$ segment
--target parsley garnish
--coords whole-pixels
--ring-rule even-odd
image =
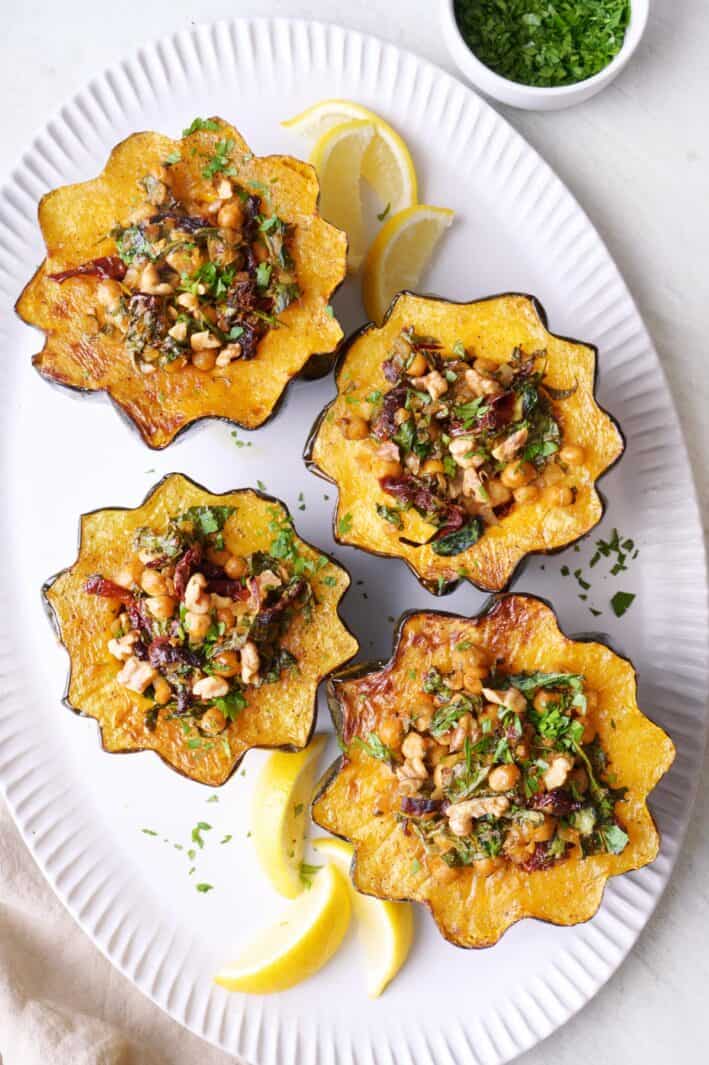
[[[635,598],[635,594],[621,591],[618,591],[611,599],[611,606],[617,618],[619,618],[623,616],[632,604]]]
[[[299,868],[299,877],[304,886],[309,890],[312,886],[313,878],[322,867],[323,866],[309,864],[305,862],[301,862]]]
[[[367,754],[376,759],[389,764],[393,761],[393,755],[391,751],[380,739],[375,732],[370,732],[366,740],[364,740],[360,737],[356,737],[354,741],[355,745],[365,750]]]
[[[219,123],[212,119],[203,119],[197,116],[189,126],[182,131],[182,137],[186,137],[198,131],[219,131],[220,127]]]

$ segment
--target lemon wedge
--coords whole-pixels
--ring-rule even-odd
[[[388,214],[394,214],[418,202],[418,185],[416,172],[409,150],[400,135],[378,115],[364,106],[345,99],[326,99],[312,106],[289,120],[284,121],[282,125],[307,139],[318,140],[336,126],[353,121],[362,121],[374,126],[375,135],[364,152],[361,164],[361,175],[376,192],[385,208],[389,205]]]
[[[346,842],[333,838],[320,838],[312,842],[316,851],[338,867],[346,875],[351,895],[352,909],[357,924],[358,936],[364,948],[367,965],[367,994],[372,997],[379,996],[405,962],[413,940],[414,922],[412,905],[407,903],[397,903],[373,898],[357,892],[348,876],[354,849]]]
[[[401,290],[416,289],[435,248],[443,233],[452,223],[454,212],[449,209],[424,205],[418,205],[409,208],[390,218],[380,230],[370,248],[364,264],[362,282],[363,299],[367,315],[376,322],[381,322],[392,297]]]
[[[288,898],[294,898],[302,892],[304,885],[300,877],[300,867],[303,857],[305,828],[308,823],[308,810],[313,791],[318,760],[327,742],[327,736],[319,733],[303,751],[293,754],[277,751],[270,755],[257,781],[252,808],[252,836],[259,862],[277,892]]]
[[[345,877],[334,865],[329,864],[316,874],[311,888],[290,904],[279,921],[258,933],[235,960],[220,970],[214,978],[216,983],[230,991],[264,994],[284,990],[306,979],[324,966],[338,948],[347,930],[351,914],[350,891]]]
[[[364,121],[354,120],[334,127],[318,140],[311,154],[310,160],[317,172],[320,183],[320,212],[325,220],[345,231],[348,237],[348,264],[351,270],[357,270],[366,252],[366,238],[360,192],[360,176],[363,156],[374,136],[373,124]]]

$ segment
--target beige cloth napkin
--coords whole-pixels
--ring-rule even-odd
[[[134,988],[126,978],[116,971],[80,930],[47,885],[23,843],[3,802],[0,798],[0,1062],[4,1065],[233,1065],[238,1060],[217,1050],[181,1028]]]

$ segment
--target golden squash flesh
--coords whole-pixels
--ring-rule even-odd
[[[313,818],[321,827],[354,843],[356,855],[352,876],[358,890],[382,898],[423,902],[431,911],[443,936],[463,948],[493,945],[512,924],[529,916],[560,925],[572,925],[589,919],[599,907],[607,879],[652,862],[659,849],[658,831],[646,804],[648,794],[674,761],[674,746],[666,734],[642,714],[637,704],[636,677],[632,664],[600,643],[563,635],[552,610],[544,601],[523,594],[498,597],[478,617],[468,618],[429,611],[405,614],[398,625],[393,656],[387,663],[352,667],[334,676],[329,683],[330,706],[346,753],[327,774],[313,805]],[[474,643],[511,672],[564,671],[583,675],[599,697],[590,720],[610,761],[615,783],[628,791],[616,808],[629,839],[623,852],[573,856],[549,868],[530,872],[509,863],[486,877],[469,866],[460,867],[451,881],[437,880],[418,835],[404,833],[397,819],[398,805],[397,778],[387,765],[370,756],[354,739],[368,737],[395,709],[408,706],[417,695],[421,677],[442,650],[456,648]]]
[[[526,295],[509,294],[463,304],[404,293],[394,298],[382,327],[367,326],[348,341],[337,364],[338,395],[317,420],[306,450],[306,463],[338,488],[339,498],[334,526],[336,539],[375,554],[403,559],[425,587],[436,594],[446,594],[464,578],[486,592],[507,589],[522,561],[530,554],[555,552],[579,539],[597,525],[603,515],[603,504],[595,483],[623,454],[623,439],[615,421],[596,404],[595,393],[597,353],[594,347],[549,333],[544,312],[536,300]],[[400,334],[411,327],[416,334],[434,338],[449,350],[460,344],[483,359],[499,365],[517,348],[525,353],[546,352],[545,386],[563,396],[552,404],[565,444],[583,448],[584,465],[564,470],[554,467],[559,476],[554,489],[572,488],[573,505],[560,505],[549,490],[541,492],[536,500],[515,506],[468,548],[450,558],[436,552],[430,540],[435,528],[413,508],[402,511],[400,528],[380,519],[376,508],[391,505],[393,497],[383,490],[376,475],[375,440],[344,438],[342,427],[372,394],[386,393],[391,387],[381,368]]]
[[[165,448],[186,425],[205,417],[220,417],[252,430],[271,417],[290,380],[299,375],[316,376],[326,372],[343,333],[328,307],[331,296],[346,273],[346,236],[318,216],[318,180],[312,167],[289,156],[254,157],[240,134],[229,124],[217,118],[177,142],[156,132],[137,132],[115,147],[102,173],[92,180],[56,189],[41,198],[39,220],[48,255],[18,300],[17,310],[22,319],[46,333],[44,348],[32,361],[46,379],[83,392],[104,391],[137,428],[151,448]],[[221,144],[230,144],[229,179],[267,199],[269,210],[294,228],[290,251],[302,295],[278,316],[282,324],[267,331],[253,360],[242,359],[206,372],[190,364],[178,372],[140,373],[120,337],[106,335],[95,319],[97,277],[74,277],[60,284],[49,276],[97,258],[116,255],[116,241],[109,235],[116,224],[124,225],[141,197],[139,182],[169,159],[179,157],[170,167],[170,179],[179,198],[190,198],[212,186],[204,177],[205,160],[213,159]]]
[[[182,475],[172,473],[153,488],[142,505],[134,509],[104,509],[82,516],[78,560],[45,584],[44,596],[51,617],[70,658],[70,673],[65,702],[69,708],[98,720],[104,749],[110,753],[153,749],[168,764],[194,780],[213,786],[226,782],[250,747],[301,750],[308,742],[315,724],[317,687],[323,677],[355,655],[358,644],[340,620],[337,607],[351,580],[345,570],[294,534],[293,543],[301,557],[317,564],[310,579],[315,596],[309,620],[302,612],[294,616],[284,639],[299,668],[284,671],[277,682],[247,690],[247,707],[213,740],[199,740],[195,729],[187,736],[181,720],[160,714],[152,731],[145,719],[150,700],[123,687],[117,682],[118,664],[106,648],[119,605],[113,600],[85,593],[86,580],[97,572],[112,578],[130,554],[134,533],[143,526],[159,528],[171,517],[192,507],[229,506],[236,508],[222,529],[226,549],[239,556],[267,550],[274,539],[273,523],[290,522],[285,505],[248,488],[216,496]]]

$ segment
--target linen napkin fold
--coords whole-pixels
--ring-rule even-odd
[[[147,999],[99,953],[52,893],[22,841],[4,803],[0,797],[0,1065],[231,1065],[238,1061],[188,1033]]]

